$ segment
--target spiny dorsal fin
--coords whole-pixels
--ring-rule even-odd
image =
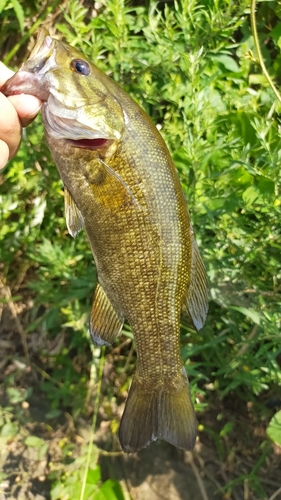
[[[192,250],[191,279],[183,309],[187,311],[197,331],[199,331],[204,325],[208,310],[208,287],[206,271],[194,236],[192,226],[191,228]]]
[[[74,238],[76,237],[79,232],[83,227],[84,223],[82,215],[75,202],[72,196],[66,187],[64,187],[65,212],[66,222],[69,234]]]
[[[111,303],[102,287],[99,283],[96,288],[90,316],[90,333],[95,344],[100,345],[111,345],[119,333],[123,326],[124,320],[121,314],[117,312]]]

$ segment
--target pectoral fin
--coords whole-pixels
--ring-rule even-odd
[[[110,202],[112,206],[112,198],[114,192],[114,197],[117,203],[121,205],[126,204],[133,204],[136,206],[138,206],[137,202],[130,188],[127,183],[123,180],[121,176],[114,171],[106,162],[100,159],[100,161],[107,175],[106,183],[107,181],[107,187],[110,187]]]
[[[98,284],[96,288],[90,316],[90,333],[95,344],[100,345],[111,345],[121,330],[125,319],[114,308],[100,284]]]
[[[196,330],[200,330],[203,326],[205,322],[208,310],[208,287],[206,271],[202,260],[199,251],[196,241],[194,237],[192,228],[191,227],[192,249],[191,280],[186,298],[183,306],[183,310],[188,313]]]
[[[74,238],[75,238],[84,225],[83,217],[74,200],[72,196],[66,187],[64,189],[65,211],[66,222],[69,234]]]

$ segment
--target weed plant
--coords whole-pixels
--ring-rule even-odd
[[[220,459],[225,462],[230,452],[224,445],[224,437],[239,434],[239,413],[251,405],[256,425],[266,428],[273,416],[267,435],[280,445],[281,416],[268,407],[271,401],[281,401],[281,321],[280,131],[279,106],[253,55],[254,47],[249,21],[249,1],[189,0],[166,2],[126,3],[122,0],[111,0],[89,7],[89,2],[71,0],[58,7],[58,2],[46,0],[41,10],[32,2],[0,2],[2,56],[6,62],[16,62],[14,44],[23,58],[26,51],[25,42],[42,22],[53,33],[80,49],[104,71],[115,79],[148,113],[161,131],[173,156],[188,203],[198,243],[207,269],[210,286],[210,308],[206,326],[198,335],[184,321],[182,328],[182,354],[190,378],[192,394],[200,420],[200,440],[206,436],[214,442]],[[2,174],[0,190],[1,212],[0,238],[1,242],[2,284],[10,289],[14,303],[32,301],[22,331],[33,364],[40,370],[39,389],[44,392],[49,403],[47,418],[51,421],[67,411],[76,419],[80,416],[89,417],[93,411],[99,352],[90,345],[87,322],[96,278],[93,259],[84,234],[80,234],[75,241],[68,235],[64,217],[62,184],[44,141],[42,124],[40,118],[25,130],[21,149]],[[117,419],[114,407],[126,394],[135,362],[130,346],[131,332],[126,328],[116,345],[120,347],[119,359],[113,359],[120,381],[112,387],[108,379],[102,388],[100,404],[112,420],[113,448],[118,446],[116,437]],[[269,72],[278,85],[280,72],[281,10],[277,0],[258,5],[257,21],[263,56]],[[79,487],[74,493],[73,484],[84,480],[82,472],[89,452],[88,448],[66,468],[61,477],[61,468],[51,471],[52,500],[62,498],[81,499]],[[17,404],[29,398],[27,394],[21,395],[21,368],[7,376],[3,382],[8,395],[8,407],[3,409],[2,424],[8,437],[15,432],[11,418]],[[106,482],[99,488],[100,472],[98,466],[87,471],[84,499],[122,499],[124,494],[116,481]],[[253,471],[224,486],[229,496],[235,484],[247,480],[254,499],[266,498],[259,471],[271,450],[266,434]],[[217,424],[213,430],[206,424],[204,416],[211,412]],[[91,463],[97,463],[99,451],[95,446]],[[40,339],[40,348],[34,347],[33,338]],[[19,345],[17,355],[23,361],[23,351]],[[69,451],[70,442],[65,441],[63,446]]]

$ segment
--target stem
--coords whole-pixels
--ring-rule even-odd
[[[102,376],[105,359],[105,349],[104,345],[101,349],[101,353],[99,367],[98,377],[97,390],[95,400],[95,408],[93,416],[91,430],[89,443],[87,457],[84,474],[83,479],[82,487],[80,495],[80,500],[83,500],[85,491],[87,476],[90,464],[93,446],[93,439],[95,431],[96,424],[98,411],[99,400],[100,398],[101,388]]]
[[[7,65],[11,58],[16,54],[19,49],[29,38],[37,28],[41,25],[43,20],[45,16],[40,16],[37,20],[20,40],[7,55],[3,61],[5,65]]]
[[[10,287],[8,285],[4,285],[0,279],[0,288],[1,290],[2,288],[4,297],[9,308],[12,316],[15,322],[18,332],[20,335],[24,353],[25,358],[25,362],[27,366],[30,366],[30,359],[28,347],[27,343],[26,332],[22,325],[15,306],[14,304],[12,295]]]
[[[281,102],[281,97],[275,85],[268,72],[263,60],[260,47],[257,30],[255,13],[256,7],[256,0],[251,0],[251,15],[250,13],[251,20],[251,24],[253,36],[258,58],[258,61],[261,67],[264,74],[268,81],[278,100]]]

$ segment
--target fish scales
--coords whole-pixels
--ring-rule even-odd
[[[189,390],[188,380],[180,356],[180,320],[182,309],[188,313],[196,329],[203,327],[207,312],[207,287],[206,274],[195,240],[183,194],[174,164],[162,137],[148,116],[118,85],[75,49],[50,37],[43,31],[29,59],[2,90],[8,95],[20,92],[33,93],[44,101],[42,112],[46,138],[65,187],[66,220],[70,234],[75,236],[83,226],[88,237],[97,268],[98,280],[90,317],[90,332],[97,345],[110,345],[123,326],[124,319],[130,324],[136,343],[137,365],[120,425],[119,438],[124,451],[133,453],[157,439],[163,439],[181,448],[191,449],[195,443],[197,424]]]

